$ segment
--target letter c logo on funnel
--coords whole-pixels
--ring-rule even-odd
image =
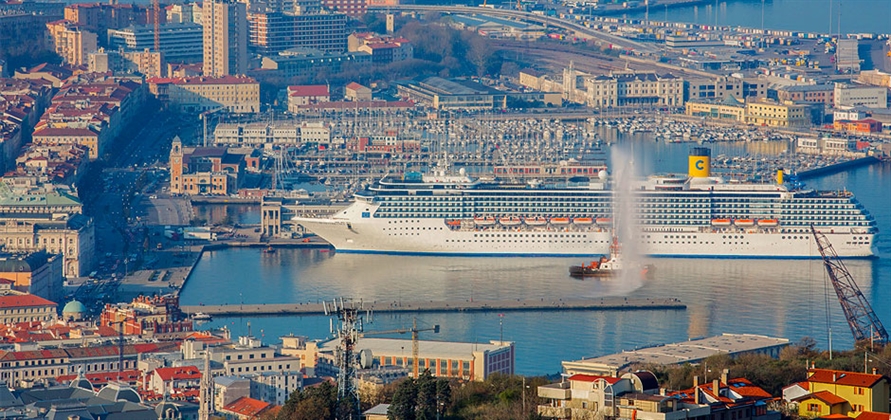
[[[704,168],[704,161],[702,160],[697,160],[694,165],[694,167],[698,170],[703,170]]]

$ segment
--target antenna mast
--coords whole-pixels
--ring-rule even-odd
[[[333,307],[324,306],[326,315],[336,316],[338,323],[331,322],[331,333],[339,338],[340,342],[335,351],[335,362],[338,368],[337,381],[338,401],[338,411],[342,410],[347,411],[337,414],[337,419],[357,419],[360,413],[358,389],[355,382],[356,370],[356,357],[354,353],[359,334],[364,330],[363,320],[360,314],[361,307],[357,307],[351,300],[344,304],[344,299],[333,299]]]

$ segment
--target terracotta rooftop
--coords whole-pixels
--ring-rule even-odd
[[[29,294],[23,295],[14,295],[0,296],[0,309],[31,307],[44,306],[58,306],[55,302],[50,301],[41,297]]]
[[[871,387],[876,383],[884,378],[882,375],[868,374],[844,371],[824,369],[811,369],[809,372],[808,382],[833,384],[860,387]]]
[[[267,409],[271,407],[271,404],[258,400],[247,397],[242,397],[223,407],[223,410],[238,414],[239,415],[252,417],[257,416]]]
[[[837,396],[832,393],[828,391],[821,391],[814,393],[805,395],[801,397],[795,399],[795,401],[804,401],[810,399],[815,398],[826,403],[831,406],[847,403],[847,400]]]
[[[178,380],[201,379],[202,375],[196,366],[185,366],[183,367],[163,367],[155,369],[155,372],[163,381]]]

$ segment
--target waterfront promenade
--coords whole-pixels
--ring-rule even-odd
[[[420,313],[453,312],[505,312],[528,311],[613,311],[666,310],[685,310],[686,306],[677,299],[671,298],[656,299],[642,298],[606,297],[589,299],[490,300],[436,301],[411,302],[399,301],[359,301],[356,305],[367,311],[381,313]],[[214,316],[298,315],[324,315],[324,306],[320,303],[257,304],[203,305],[181,306],[184,312],[190,314],[201,313]]]

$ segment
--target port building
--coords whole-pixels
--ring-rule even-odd
[[[571,375],[580,374],[609,376],[614,377],[634,364],[644,364],[679,365],[687,363],[696,364],[711,356],[725,354],[734,357],[749,354],[763,354],[772,357],[778,357],[781,350],[790,344],[789,339],[749,334],[725,334],[716,336],[694,339],[687,341],[642,348],[603,356],[572,361],[566,361],[562,363],[565,373]]]

